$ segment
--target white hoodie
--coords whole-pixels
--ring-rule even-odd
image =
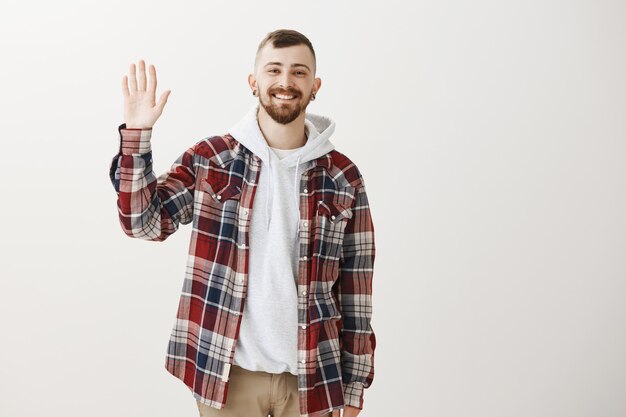
[[[305,112],[305,130],[308,140],[302,147],[287,151],[278,150],[279,156],[269,146],[259,127],[257,115],[260,104],[256,103],[241,120],[228,130],[233,137],[262,160],[261,171],[252,209],[249,242],[249,269],[247,294],[233,363],[248,370],[275,373],[289,372],[297,376],[298,321],[297,296],[297,281],[299,252],[298,237],[300,219],[299,204],[300,195],[304,186],[300,184],[301,173],[314,164],[311,161],[335,149],[329,138],[335,130],[335,122],[326,117]]]

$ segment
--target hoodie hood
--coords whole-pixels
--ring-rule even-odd
[[[307,137],[306,144],[282,159],[278,159],[269,146],[260,128],[257,115],[260,107],[260,103],[255,103],[245,116],[228,130],[228,133],[261,159],[263,163],[267,165],[268,179],[268,189],[272,190],[272,182],[271,173],[273,163],[285,167],[295,167],[294,182],[294,197],[299,211],[299,200],[298,173],[302,172],[311,161],[320,157],[331,151],[335,148],[330,139],[335,129],[335,122],[327,117],[311,113],[305,111],[305,130]],[[267,198],[265,206],[268,229],[271,218]]]

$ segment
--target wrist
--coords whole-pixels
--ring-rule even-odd
[[[364,385],[359,382],[353,382],[343,385],[344,400],[344,404],[355,408],[362,409],[364,400]]]
[[[125,123],[123,123],[118,128],[120,135],[120,152],[124,155],[141,154],[145,154],[151,151],[151,141],[152,128],[147,128],[127,127]]]

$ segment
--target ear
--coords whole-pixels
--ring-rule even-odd
[[[248,83],[251,89],[251,91],[254,91],[256,89],[258,90],[257,86],[257,82],[255,77],[253,74],[249,74],[248,77]]]
[[[322,78],[315,78],[314,81],[314,91],[318,92],[321,87],[322,80],[320,79]]]

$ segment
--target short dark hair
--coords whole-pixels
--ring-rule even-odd
[[[256,52],[254,65],[256,70],[257,61],[260,52],[269,41],[274,48],[280,48],[304,44],[309,48],[313,56],[314,63],[316,71],[316,57],[314,49],[309,39],[304,35],[298,31],[287,29],[279,29],[268,33],[259,45]]]

